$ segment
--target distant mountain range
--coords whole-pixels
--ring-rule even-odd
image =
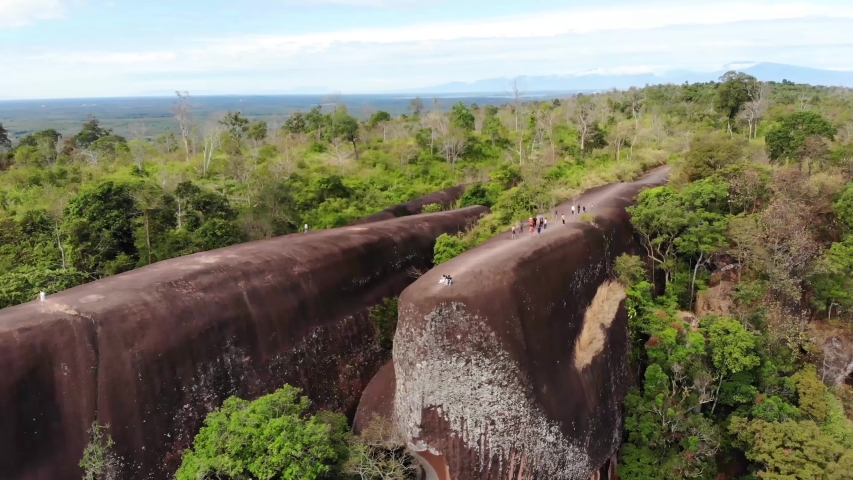
[[[712,72],[699,72],[683,70],[676,70],[660,74],[631,74],[619,75],[585,74],[555,76],[523,76],[518,79],[526,92],[559,92],[598,91],[612,89],[624,89],[652,84],[682,83],[686,82],[695,83],[716,80],[730,69],[747,73],[763,81],[777,81],[788,80],[793,82],[817,85],[853,87],[853,71],[835,71],[772,63],[740,62]],[[496,93],[507,94],[513,79],[505,78],[491,78],[468,83],[455,82],[434,86],[414,89],[402,90],[395,93],[429,94]]]

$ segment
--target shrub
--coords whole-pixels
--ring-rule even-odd
[[[458,236],[454,235],[443,234],[437,238],[434,248],[434,265],[438,265],[446,262],[464,252],[467,248],[464,241]]]
[[[275,392],[251,402],[235,397],[228,398],[221,407],[208,415],[201,430],[195,437],[192,449],[184,452],[181,466],[176,475],[176,480],[193,480],[224,477],[233,480],[278,479],[320,480],[333,476],[346,458],[347,424],[344,416],[323,412],[310,417],[307,413],[310,403],[307,397],[300,396],[301,391],[293,386],[286,385]]]
[[[436,203],[432,203],[432,204],[425,205],[422,209],[422,213],[435,213],[443,211],[443,208],[441,204]]]
[[[645,267],[643,261],[639,256],[626,254],[622,254],[615,260],[613,269],[617,279],[625,286],[631,286],[642,281],[645,277]]]

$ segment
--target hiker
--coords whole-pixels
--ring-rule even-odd
[[[561,215],[562,224],[564,225],[566,224],[565,215],[563,215],[565,214]]]
[[[540,217],[537,228],[537,234],[540,235],[541,235],[541,231],[543,226],[543,218]]]
[[[528,223],[529,221],[529,231],[531,236],[533,235],[535,228],[536,223],[533,217],[530,217]]]
[[[584,215],[586,212],[586,207],[584,207],[586,206],[582,207]]]
[[[451,276],[447,275],[446,274],[446,279],[447,285],[452,285],[453,281]]]
[[[547,230],[548,222],[547,218],[544,218],[543,216],[543,227],[546,231]]]
[[[590,211],[592,211],[594,207],[594,203],[591,203],[590,207]]]
[[[442,284],[446,284],[446,275],[442,275],[438,283]]]
[[[511,228],[511,237],[513,240],[516,236],[516,226],[514,223]]]
[[[46,297],[46,293],[42,291],[39,294],[40,301],[43,302],[45,301]]]
[[[309,227],[307,223],[305,223],[304,226],[304,233],[308,233]]]
[[[571,214],[574,215],[575,213],[575,207],[573,204],[571,207]]]

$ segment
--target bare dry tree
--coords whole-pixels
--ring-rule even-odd
[[[747,86],[750,99],[745,105],[739,116],[741,120],[748,124],[749,138],[757,138],[758,125],[760,121],[766,113],[769,107],[769,86],[764,82],[756,82]]]
[[[511,84],[509,93],[512,99],[512,103],[514,108],[515,122],[515,131],[519,131],[519,118],[522,101],[525,92],[523,87],[520,82],[520,76],[513,79]]]
[[[294,151],[292,134],[287,134],[282,137],[281,144],[280,153],[273,161],[270,166],[270,170],[273,174],[276,180],[289,179],[295,169],[296,161],[296,156]]]
[[[581,152],[585,151],[586,143],[594,136],[594,125],[598,118],[598,114],[595,102],[591,100],[585,101],[577,101],[574,108],[567,110],[567,112],[571,112],[572,116],[566,119],[575,125],[578,132]]]
[[[132,140],[129,145],[131,156],[139,172],[144,170],[145,157],[147,152],[145,143],[147,130],[145,125],[142,121],[132,122],[129,128]]]
[[[454,167],[458,160],[465,151],[468,145],[468,143],[466,135],[456,129],[450,129],[447,134],[442,137],[441,142],[441,149],[442,153],[449,164]]]
[[[59,139],[55,141],[49,138],[40,138],[37,142],[36,147],[39,153],[44,159],[45,163],[49,166],[53,166],[58,158],[55,144],[59,143]]]
[[[200,172],[202,177],[206,177],[209,175],[214,152],[221,146],[221,140],[223,128],[217,118],[213,118],[204,126],[203,133],[203,155],[202,162],[200,166]]]
[[[634,149],[639,139],[641,129],[640,120],[643,114],[643,92],[633,87],[628,92],[630,101],[630,105],[633,122],[633,134],[631,139],[629,160],[633,160],[634,153]]]
[[[185,91],[184,92],[176,91],[178,99],[175,103],[172,109],[172,113],[178,124],[184,146],[186,161],[189,162],[190,158],[190,152],[189,141],[192,130],[191,115],[191,107],[189,93]]]
[[[339,136],[335,136],[330,140],[331,156],[334,159],[338,166],[340,171],[343,172],[344,166],[348,163],[350,158],[353,157],[354,149],[351,149],[350,144],[348,141]]]

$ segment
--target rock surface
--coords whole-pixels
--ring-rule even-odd
[[[397,296],[414,279],[406,273],[409,268],[426,269],[431,265],[435,238],[443,233],[454,233],[487,211],[484,206],[276,238],[169,260],[52,295],[46,300],[0,310],[0,470],[4,478],[17,480],[80,479],[79,463],[93,421],[109,425],[127,479],[169,479],[206,414],[231,395],[254,399],[287,383],[302,387],[317,407],[353,414],[364,387],[389,357],[379,346],[366,310],[386,297]]]
[[[421,213],[424,207],[431,204],[438,204],[445,208],[450,208],[455,202],[461,198],[466,188],[465,184],[456,186],[434,192],[424,196],[416,198],[407,202],[393,206],[381,211],[362,218],[353,223],[353,225],[359,225],[401,217],[413,215]]]
[[[452,480],[521,479],[569,480],[607,477],[621,441],[622,405],[627,389],[628,332],[623,289],[612,280],[611,263],[623,252],[640,253],[626,210],[642,188],[664,183],[669,170],[656,170],[637,182],[596,188],[583,195],[575,204],[594,205],[595,225],[571,221],[566,226],[553,221],[544,234],[511,239],[506,234],[433,269],[405,290],[400,299],[398,328],[394,343],[394,417],[413,451],[427,452],[443,461]],[[453,276],[453,286],[438,283],[442,274]],[[557,208],[562,213],[570,212],[568,203]]]

